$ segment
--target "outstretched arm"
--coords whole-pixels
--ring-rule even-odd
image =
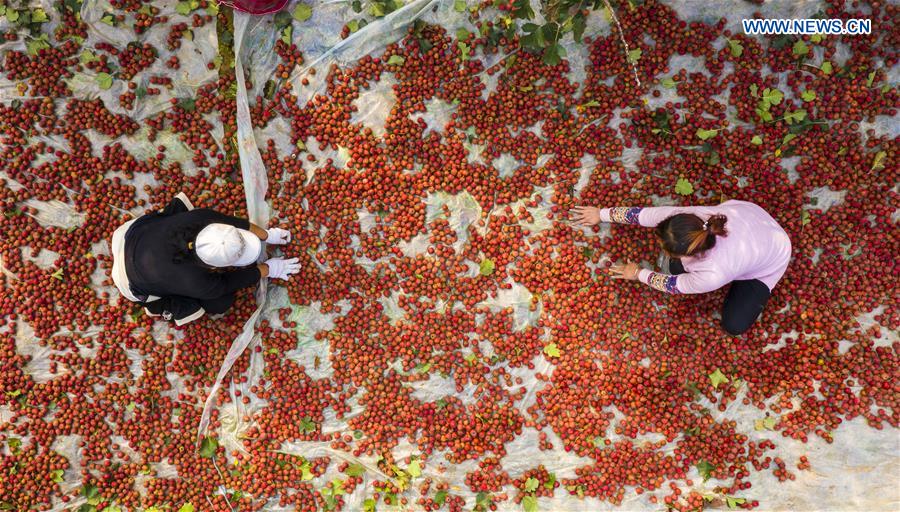
[[[673,275],[656,272],[646,269],[642,269],[635,263],[625,261],[625,263],[616,263],[609,270],[614,279],[638,280],[656,290],[671,294],[685,294],[706,293],[717,289],[726,284],[729,280],[712,272],[698,272]]]
[[[639,225],[647,227],[654,227],[670,216],[690,208],[664,206],[658,207],[621,207],[603,208],[579,206],[572,210],[574,222],[587,226],[595,225],[599,222],[610,222]]]

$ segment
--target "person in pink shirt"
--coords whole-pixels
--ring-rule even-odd
[[[721,325],[730,335],[739,335],[747,331],[760,315],[774,287],[784,274],[791,258],[791,242],[786,232],[767,212],[757,205],[746,201],[730,200],[716,206],[665,207],[616,207],[612,208],[576,207],[573,211],[575,223],[591,227],[602,221],[654,227],[664,253],[668,258],[668,269],[658,272],[643,268],[632,262],[617,263],[609,270],[614,278],[640,281],[657,290],[672,294],[707,293],[731,284],[723,305]]]

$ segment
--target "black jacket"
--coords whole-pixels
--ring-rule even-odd
[[[174,245],[174,234],[186,227],[194,225],[198,230],[212,223],[225,223],[244,230],[249,229],[249,221],[204,208],[191,209],[191,205],[176,197],[162,211],[148,214],[134,221],[125,234],[124,253],[124,263],[130,289],[146,308],[148,314],[155,315],[161,314],[181,325],[202,316],[204,312],[202,305],[203,301],[216,299],[257,283],[261,276],[256,265],[233,269],[216,269],[205,264],[191,251],[185,261],[175,262],[178,253],[185,249]],[[149,296],[159,296],[158,300],[145,302]]]

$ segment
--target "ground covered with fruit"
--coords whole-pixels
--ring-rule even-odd
[[[619,510],[782,509],[897,510],[900,471],[897,276],[899,7],[889,2],[682,2],[651,0],[497,2],[369,0],[291,3],[281,14],[251,19],[210,1],[0,0],[0,435],[0,510],[156,511],[237,510]],[[299,276],[242,293],[232,312],[179,327],[148,317],[118,294],[109,277],[111,232],[124,221],[167,203],[179,191],[201,205],[290,229],[295,238],[281,251],[303,262]],[[659,250],[650,230],[628,226],[574,227],[566,213],[576,205],[715,204],[729,197],[752,201],[766,208],[792,236],[793,262],[754,329],[740,338],[724,336],[716,318],[725,292],[670,297],[637,283],[610,280],[605,268],[623,258],[654,264]],[[747,37],[741,18],[871,18],[872,35]]]

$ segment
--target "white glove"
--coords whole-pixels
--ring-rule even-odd
[[[265,263],[269,269],[268,274],[268,278],[288,279],[290,275],[298,273],[301,266],[298,261],[298,258],[282,259],[284,258],[270,258]]]
[[[266,230],[267,234],[267,237],[265,241],[268,244],[279,245],[283,245],[289,243],[291,239],[291,235],[289,231],[285,229],[274,227]]]

